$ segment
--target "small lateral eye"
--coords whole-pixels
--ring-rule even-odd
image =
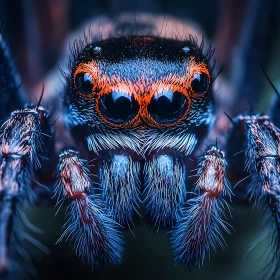
[[[193,93],[198,94],[204,94],[208,89],[210,83],[209,76],[205,73],[201,72],[203,73],[198,73],[194,74],[194,75],[191,82],[191,86]]]
[[[80,73],[76,75],[75,80],[75,85],[77,90],[81,93],[85,95],[88,95],[92,93],[93,86],[92,82],[92,78],[90,74],[86,73]]]

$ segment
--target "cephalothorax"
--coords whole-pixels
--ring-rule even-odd
[[[36,182],[45,183],[45,178],[56,170],[58,180],[55,187],[49,183],[57,198],[57,204],[68,203],[66,224],[60,240],[71,240],[76,253],[94,267],[107,263],[121,262],[123,247],[121,232],[126,227],[132,228],[140,214],[146,214],[156,229],[169,228],[175,260],[184,264],[201,266],[206,256],[218,246],[226,247],[222,232],[230,233],[230,227],[226,221],[227,202],[233,194],[227,177],[225,153],[216,145],[210,145],[200,159],[194,174],[194,189],[188,183],[189,167],[186,160],[206,135],[214,122],[214,106],[213,85],[218,73],[214,69],[215,63],[210,61],[214,51],[210,48],[204,48],[204,41],[190,35],[187,40],[168,39],[157,36],[131,35],[98,40],[86,40],[82,43],[74,43],[68,71],[61,71],[66,80],[64,90],[64,122],[76,144],[59,152],[58,168],[53,167],[54,136],[47,112],[40,103],[13,112],[2,126],[0,166],[1,221],[0,271],[5,271],[9,263],[9,248],[14,241],[10,238],[11,234],[19,235],[15,228],[15,216],[18,223],[27,221],[23,214],[19,214],[20,201],[33,201],[31,188]],[[249,191],[252,199],[263,202],[268,216],[278,216],[280,136],[279,130],[268,117],[246,114],[233,120],[232,134],[241,137],[227,149],[233,154],[245,149],[245,166],[242,173],[249,172],[253,179]],[[10,57],[2,38],[0,54],[0,97],[17,95],[18,90],[9,61]],[[273,241],[278,245],[278,217],[273,222]],[[279,255],[275,249],[275,258],[273,276],[278,272]],[[7,110],[3,110],[1,117],[7,117]],[[79,152],[75,145],[82,148]]]

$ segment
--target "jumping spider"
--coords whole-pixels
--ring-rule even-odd
[[[204,38],[195,34],[179,39],[172,38],[156,33],[142,35],[141,29],[134,33],[97,39],[93,32],[82,40],[75,41],[72,46],[68,69],[62,66],[61,72],[66,82],[58,87],[63,94],[62,106],[53,89],[53,84],[46,78],[45,91],[36,105],[28,104],[22,109],[18,79],[4,39],[0,36],[0,91],[2,104],[1,119],[5,119],[2,124],[0,166],[1,215],[0,224],[0,272],[5,273],[10,265],[10,248],[24,239],[36,245],[37,241],[22,231],[21,223],[32,228],[21,209],[25,203],[33,203],[36,199],[33,189],[39,185],[47,185],[55,194],[57,205],[67,204],[66,222],[60,240],[70,240],[77,255],[95,268],[104,264],[121,262],[123,249],[121,233],[124,227],[132,229],[140,216],[145,214],[156,229],[169,228],[175,261],[190,266],[202,266],[205,259],[218,246],[225,247],[223,233],[229,233],[231,228],[226,219],[228,203],[232,196],[232,187],[227,177],[227,173],[232,179],[238,173],[243,178],[249,174],[251,181],[247,193],[250,199],[263,204],[267,221],[271,223],[269,232],[273,257],[271,277],[277,277],[279,265],[279,216],[280,132],[273,122],[279,125],[278,112],[280,104],[278,99],[271,117],[246,113],[233,119],[228,145],[224,147],[230,158],[228,172],[225,154],[217,144],[210,145],[199,159],[192,176],[188,175],[193,166],[188,160],[213,126],[215,106],[213,84],[219,73],[215,68],[213,57],[214,49],[204,47]],[[53,113],[61,117],[51,125],[48,107],[52,107],[54,101],[59,104]],[[17,244],[16,252],[24,257],[27,252]],[[71,136],[72,140],[62,132],[64,123]],[[58,176],[57,184],[53,182],[53,172]],[[14,106],[18,108],[8,116]],[[190,181],[194,181],[194,187],[190,188]],[[66,147],[62,148],[61,142],[66,142]]]

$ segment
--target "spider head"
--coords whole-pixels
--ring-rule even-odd
[[[214,78],[209,67],[209,60],[213,53],[210,48],[207,55],[203,55],[203,42],[199,47],[194,39],[187,41],[181,41],[148,36],[129,36],[104,40],[86,45],[80,52],[76,53],[70,70],[69,89],[66,95],[67,124],[70,129],[75,131],[79,130],[78,137],[86,138],[96,133],[103,133],[103,135],[111,133],[126,134],[132,133],[140,135],[168,131],[173,134],[190,133],[197,135],[205,132],[213,113],[213,100],[212,85]]]

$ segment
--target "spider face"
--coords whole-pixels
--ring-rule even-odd
[[[118,38],[109,39],[89,44],[82,50],[76,52],[73,60],[65,102],[67,113],[67,125],[73,132],[74,138],[79,130],[79,136],[86,138],[89,146],[98,145],[93,143],[94,134],[101,133],[105,136],[116,133],[130,137],[134,144],[133,150],[139,154],[147,150],[146,141],[152,142],[156,133],[158,138],[163,134],[171,136],[183,134],[193,138],[193,148],[200,135],[205,134],[208,126],[213,116],[213,95],[212,90],[213,74],[209,67],[209,62],[211,55],[205,56],[202,49],[193,41],[181,41],[148,36],[127,36]],[[190,153],[193,149],[186,146],[184,151]],[[124,142],[123,148],[131,149],[128,143]],[[160,149],[152,144],[149,150]]]

